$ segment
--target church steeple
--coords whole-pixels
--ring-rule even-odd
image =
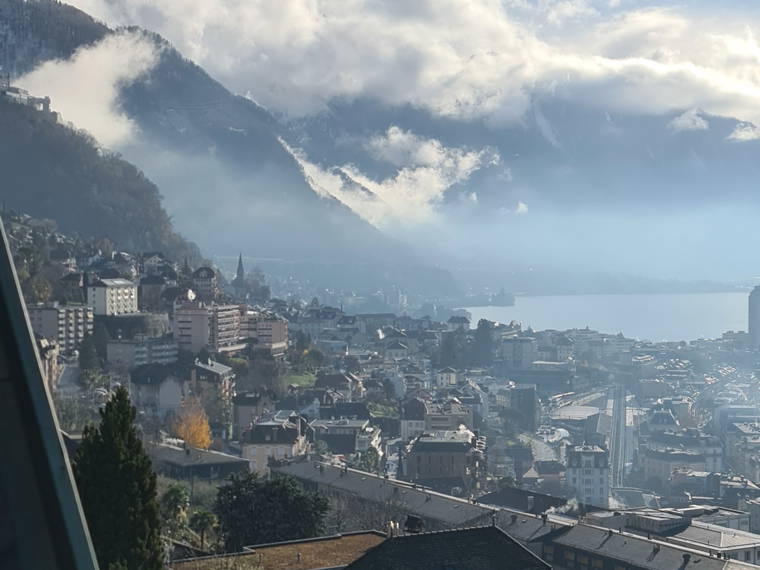
[[[241,284],[244,282],[244,278],[245,274],[244,269],[242,257],[242,253],[240,253],[238,262],[236,275],[235,280],[236,283]]]

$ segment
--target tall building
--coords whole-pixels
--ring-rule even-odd
[[[176,307],[174,317],[174,333],[181,349],[196,353],[204,347],[213,352],[220,352],[238,350],[246,346],[241,337],[241,326],[242,314],[240,305],[223,305],[211,304],[207,305],[201,302],[189,302]]]
[[[138,299],[137,286],[129,280],[120,278],[101,279],[89,284],[87,288],[87,304],[92,308],[95,315],[105,315],[109,316],[116,315],[132,314],[138,312]]]
[[[610,484],[610,471],[609,460],[607,451],[595,445],[577,445],[569,448],[567,454],[567,467],[566,476],[569,485],[575,489],[575,495],[579,503],[605,508],[609,506]]]
[[[749,296],[748,311],[748,329],[750,337],[750,345],[752,350],[757,350],[760,345],[760,286],[756,286],[750,294]]]
[[[93,309],[85,305],[60,305],[56,303],[46,305],[42,304],[28,306],[29,317],[34,332],[44,338],[56,341],[61,350],[68,351],[76,349],[83,338],[87,335],[92,334],[93,328]]]

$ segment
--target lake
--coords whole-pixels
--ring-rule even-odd
[[[521,321],[524,330],[528,327],[536,329],[564,329],[589,327],[604,333],[622,333],[628,337],[655,341],[666,340],[692,340],[700,338],[716,338],[727,330],[747,330],[748,292],[730,293],[613,295],[518,296],[513,307],[470,307],[466,309],[472,314],[472,327],[482,318],[500,322]]]

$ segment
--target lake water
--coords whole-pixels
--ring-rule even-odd
[[[604,333],[622,333],[628,337],[655,341],[666,340],[692,340],[700,338],[715,338],[729,330],[747,330],[748,293],[726,293],[642,295],[593,295],[517,297],[513,307],[467,307],[472,316],[473,328],[480,318],[501,322],[520,321],[524,329],[530,326],[535,329],[564,329],[589,327]]]

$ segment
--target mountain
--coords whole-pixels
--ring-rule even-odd
[[[137,29],[128,30],[151,40],[158,54],[158,64],[142,77],[121,89],[119,106],[139,129],[135,139],[117,149],[122,156],[140,167],[160,188],[179,230],[201,244],[204,249],[223,255],[241,252],[252,257],[286,260],[293,267],[307,267],[316,262],[331,265],[342,278],[333,285],[345,288],[401,284],[436,295],[458,294],[457,287],[448,271],[423,264],[408,245],[382,232],[335,199],[318,195],[310,186],[301,167],[280,140],[287,132],[270,113],[247,98],[235,96],[157,35]],[[0,0],[0,43],[5,59],[3,66],[16,77],[53,58],[67,58],[79,47],[93,45],[113,31],[72,7],[50,0]]]
[[[0,170],[4,182],[0,186],[0,196],[5,206],[39,217],[55,220],[62,231],[88,238],[108,238],[121,248],[132,251],[162,251],[175,260],[186,258],[195,262],[202,259],[198,247],[184,239],[174,230],[171,219],[163,208],[157,187],[137,168],[117,155],[102,151],[90,136],[58,123],[55,115],[0,97]]]

